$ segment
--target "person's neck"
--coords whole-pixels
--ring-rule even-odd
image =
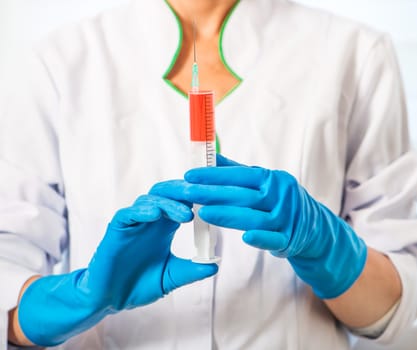
[[[185,33],[192,31],[193,26],[193,22],[195,22],[199,36],[201,37],[210,38],[218,35],[221,29],[222,24],[226,16],[237,0],[167,0],[177,14],[182,24]]]

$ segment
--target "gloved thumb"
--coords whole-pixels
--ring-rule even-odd
[[[200,264],[194,263],[190,260],[182,259],[171,255],[168,261],[163,277],[162,285],[164,293],[167,294],[173,290],[180,287],[206,278],[212,276],[216,274],[218,270],[218,266],[215,264]]]

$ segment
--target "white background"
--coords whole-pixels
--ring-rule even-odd
[[[93,15],[103,9],[119,5],[127,2],[127,0],[0,0],[0,79],[9,74],[11,66],[17,62],[23,50],[50,31],[64,23],[72,22],[82,17]],[[383,31],[390,33],[396,46],[405,85],[407,101],[409,109],[410,129],[413,142],[417,147],[417,0],[299,0],[307,5],[321,7],[344,16],[357,19]],[[357,347],[358,350],[384,349],[397,350],[411,350],[417,348],[417,334],[410,333],[405,335],[401,343],[387,348],[376,346],[366,342],[360,342]],[[141,1],[157,1],[155,0],[137,0]]]

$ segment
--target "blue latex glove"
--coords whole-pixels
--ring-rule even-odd
[[[88,267],[69,274],[50,276],[41,278],[30,285],[23,295],[19,305],[19,321],[25,335],[35,344],[45,346],[52,346],[63,342],[69,338],[86,330],[108,315],[154,302],[178,287],[209,277],[217,272],[217,265],[201,265],[174,256],[170,249],[174,234],[181,223],[190,221],[193,216],[191,209],[185,204],[157,196],[147,195],[138,198],[133,206],[118,211],[108,226],[106,233]]]
[[[199,214],[202,219],[211,224],[246,231],[243,235],[244,242],[254,247],[271,251],[274,256],[288,259],[298,276],[312,287],[317,296],[324,299],[337,297],[348,289],[360,275],[364,267],[367,254],[367,247],[363,241],[344,220],[335,215],[327,208],[313,199],[294,177],[283,171],[273,171],[258,167],[243,166],[218,155],[218,167],[199,168],[188,171],[185,175],[185,181],[176,180],[159,183],[152,188],[151,193],[162,195],[170,198],[202,204]]]

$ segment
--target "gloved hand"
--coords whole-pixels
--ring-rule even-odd
[[[294,177],[283,171],[275,171],[257,167],[242,166],[219,155],[217,161],[218,167],[192,169],[185,174],[185,181],[176,180],[159,183],[152,188],[150,193],[161,195],[170,198],[187,201],[204,205],[199,211],[200,218],[211,224],[246,231],[243,235],[244,242],[254,247],[271,251],[274,256],[288,259],[298,276],[312,287],[317,296],[324,299],[337,297],[348,289],[360,275],[364,267],[367,255],[367,247],[348,224],[310,196],[304,188],[300,186]]]
[[[138,198],[133,206],[118,211],[108,226],[106,233],[88,267],[71,273],[40,278],[30,285],[23,295],[19,305],[19,322],[24,333],[33,343],[43,346],[57,345],[93,326],[106,316],[126,309],[130,309],[151,303],[179,287],[209,277],[217,272],[217,265],[201,265],[174,256],[170,249],[174,234],[180,224],[191,220],[193,216],[191,209],[185,204],[157,196],[146,195]]]

